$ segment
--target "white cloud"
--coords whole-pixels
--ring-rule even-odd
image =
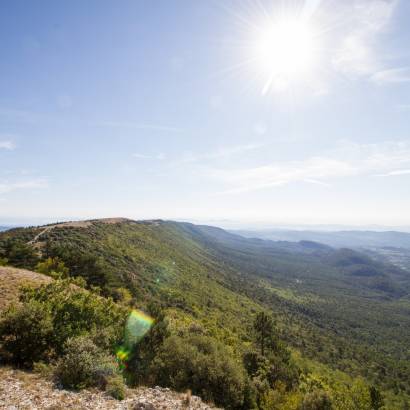
[[[375,83],[379,85],[399,83],[410,82],[410,70],[409,66],[404,68],[400,68],[390,69],[379,71],[372,75],[370,79]]]
[[[236,169],[208,169],[206,175],[225,184],[227,188],[225,193],[239,193],[286,185],[298,182],[304,182],[330,187],[329,181],[340,178],[379,175],[377,176],[402,175],[409,173],[407,169],[397,169],[403,167],[410,167],[410,144],[406,142],[385,142],[377,144],[359,144],[344,142],[334,150],[329,152],[325,155],[313,157],[298,161],[279,161],[272,164],[250,168]]]
[[[380,71],[383,64],[377,45],[378,36],[387,29],[390,23],[395,9],[398,2],[395,0],[355,0],[352,2],[347,2],[339,3],[340,7],[335,9],[334,12],[340,15],[340,43],[336,47],[332,62],[335,69],[345,74],[351,74],[359,76],[373,75],[375,72]]]
[[[397,170],[391,171],[383,174],[379,174],[375,176],[383,177],[396,176],[409,175],[410,173],[410,169],[399,169],[401,170]]]
[[[3,194],[18,190],[35,189],[41,189],[48,188],[49,185],[47,179],[43,178],[39,178],[35,179],[18,181],[6,181],[0,182],[0,194]]]
[[[344,176],[350,176],[355,174],[355,170],[349,163],[339,160],[322,157],[315,157],[302,161],[291,161],[251,168],[230,170],[212,170],[209,175],[232,187],[227,189],[227,193],[236,193],[245,192],[286,185],[295,182],[321,183],[326,184],[322,179],[327,179]]]
[[[16,146],[13,141],[8,140],[4,140],[6,141],[0,141],[0,149],[11,150],[13,150],[17,147]]]

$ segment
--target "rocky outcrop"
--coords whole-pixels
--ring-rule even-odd
[[[52,382],[46,380],[38,375],[30,373],[7,368],[0,368],[0,409],[15,410],[39,410],[47,409],[52,410],[75,409],[118,409],[141,410],[185,410],[189,409],[196,410],[213,410],[217,409],[206,404],[199,397],[174,392],[167,388],[156,387],[148,388],[128,389],[126,398],[121,401],[115,400],[103,392],[96,390],[85,390],[78,392],[57,389]]]

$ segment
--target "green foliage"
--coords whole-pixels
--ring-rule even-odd
[[[69,269],[65,266],[64,262],[59,259],[58,257],[54,258],[49,257],[43,261],[38,262],[35,269],[38,272],[53,277],[54,279],[58,279],[67,278],[69,275]]]
[[[53,331],[52,346],[58,355],[62,352],[65,341],[69,338],[88,333],[94,333],[99,334],[98,343],[102,345],[108,344],[114,346],[121,337],[122,330],[126,315],[126,311],[118,307],[112,300],[101,297],[91,292],[78,287],[75,281],[67,280],[58,280],[36,288],[30,288],[24,289],[21,298],[22,302],[26,303],[32,300],[42,304],[44,308],[52,312]]]
[[[112,292],[112,296],[115,301],[123,305],[128,306],[132,304],[132,296],[131,292],[127,289],[123,287],[115,288]]]
[[[372,410],[378,410],[382,408],[384,403],[383,397],[381,393],[375,386],[371,386],[369,390],[370,397],[371,407]]]
[[[203,399],[214,402],[227,408],[241,408],[244,404],[246,385],[246,377],[241,367],[223,345],[208,337],[200,336],[181,337],[172,336],[167,338],[157,354],[150,367],[150,373],[153,378],[152,382],[171,387],[180,391],[190,388],[194,394],[200,395]]]
[[[155,320],[153,325],[145,336],[136,344],[131,348],[130,357],[127,366],[127,377],[132,384],[138,384],[143,383],[149,379],[150,366],[159,350],[163,345],[165,339],[171,335],[168,328],[168,322],[163,311],[156,305],[151,303],[149,311],[151,315]]]
[[[4,358],[20,366],[30,366],[35,362],[43,360],[48,360],[49,356],[53,354],[53,320],[51,310],[38,301],[31,300],[21,306],[12,306],[6,312],[0,324],[0,340],[2,355]]]
[[[107,289],[108,282],[107,271],[107,267],[102,258],[100,258],[91,254],[85,254],[79,251],[64,247],[55,246],[49,251],[56,258],[62,259],[69,270],[71,275],[75,277],[79,276],[84,278],[89,287],[94,286],[99,287],[105,290]]]
[[[313,392],[306,394],[300,406],[300,410],[332,410],[332,403],[330,398],[326,392],[322,390],[314,390]]]
[[[124,379],[119,375],[108,377],[105,389],[108,394],[114,398],[118,400],[122,400],[125,398],[126,394]]]
[[[0,323],[0,342],[5,353],[11,362],[21,365],[30,366],[35,362],[42,360],[46,361],[51,358],[62,354],[65,342],[70,338],[90,333],[98,345],[105,348],[114,346],[121,338],[123,324],[127,313],[117,306],[112,300],[103,298],[79,287],[75,282],[68,280],[58,280],[36,288],[28,287],[22,290],[21,304],[10,308]]]
[[[108,382],[117,372],[117,367],[113,358],[107,355],[87,336],[81,336],[68,339],[64,347],[64,354],[59,361],[55,370],[55,376],[63,387],[74,389],[81,389],[94,386],[102,388],[106,388]]]
[[[39,259],[38,255],[32,246],[18,239],[7,238],[2,241],[0,237],[0,257],[4,263],[5,262],[12,266],[20,268],[34,269]]]
[[[54,364],[46,363],[41,361],[39,362],[34,362],[33,365],[33,370],[34,372],[39,374],[43,377],[47,379],[53,379],[54,377],[55,368]]]
[[[273,321],[271,317],[264,312],[259,312],[255,319],[254,328],[257,333],[257,338],[260,344],[262,357],[265,353],[265,347],[267,342],[271,339],[273,330]]]

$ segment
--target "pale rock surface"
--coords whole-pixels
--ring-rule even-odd
[[[77,393],[70,391],[57,389],[52,382],[48,381],[36,374],[5,368],[0,368],[0,409],[15,410],[54,410],[73,409],[77,410],[88,409],[118,409],[141,410],[215,410],[217,409],[206,404],[198,397],[191,395],[188,401],[186,394],[176,393],[167,388],[156,387],[148,388],[128,389],[126,398],[122,401],[115,400],[103,392],[96,390],[85,390]]]

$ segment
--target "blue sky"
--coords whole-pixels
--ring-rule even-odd
[[[410,3],[406,1],[375,0],[241,1],[74,1],[70,2],[6,0],[0,5],[0,222],[52,221],[65,219],[122,216],[133,218],[170,218],[220,223],[224,221],[309,224],[314,223],[409,225],[410,193],[410,31]],[[286,28],[268,47],[270,56],[258,52],[271,36],[270,25]],[[301,21],[310,31],[297,37],[289,27],[299,30]]]

